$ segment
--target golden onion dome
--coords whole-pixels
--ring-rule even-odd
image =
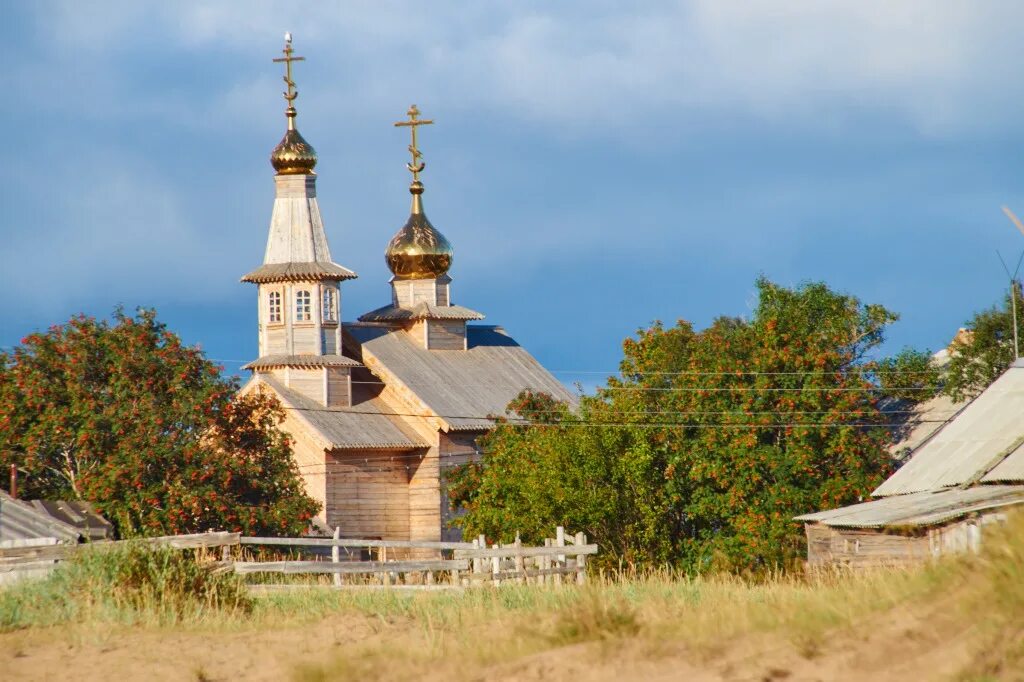
[[[304,174],[312,174],[317,162],[317,156],[313,147],[305,140],[294,126],[294,109],[289,107],[289,127],[281,141],[274,149],[270,157],[270,162],[279,175]]]
[[[393,236],[388,245],[385,254],[387,265],[395,277],[402,279],[420,279],[440,277],[448,271],[452,263],[453,255],[453,248],[446,238],[430,223],[423,211],[421,197],[424,187],[418,180],[409,187],[413,197],[412,212],[406,224]]]

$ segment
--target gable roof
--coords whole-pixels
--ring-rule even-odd
[[[429,446],[409,427],[405,425],[399,416],[376,396],[379,390],[366,383],[353,381],[353,407],[326,407],[286,387],[280,382],[265,374],[258,374],[250,382],[265,383],[277,394],[285,409],[294,414],[310,428],[316,438],[325,444],[325,449],[411,449]]]
[[[36,509],[28,503],[14,498],[4,492],[0,492],[0,541],[50,538],[54,538],[61,542],[74,543],[79,539],[80,533],[78,529],[51,516],[44,510]]]
[[[795,520],[809,522],[818,522],[830,527],[845,528],[877,528],[899,526],[929,526],[947,522],[975,512],[1024,503],[1024,486],[1002,486],[995,485],[935,491],[929,491],[889,497],[836,509],[798,516]]]
[[[871,494],[876,497],[905,494],[984,482],[1024,482],[1024,394],[1024,361],[1019,360],[915,451],[910,460]]]
[[[576,398],[531,355],[498,327],[467,325],[467,350],[428,350],[417,344],[403,330],[377,325],[344,324],[346,341],[361,358],[362,362],[387,383],[398,382],[409,390],[453,431],[487,430],[495,424],[490,415],[504,415],[509,402],[525,389],[548,393],[557,399],[575,404]]]

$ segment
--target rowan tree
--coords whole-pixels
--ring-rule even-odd
[[[713,569],[760,570],[783,565],[803,554],[803,529],[791,519],[801,513],[853,503],[868,495],[890,472],[888,417],[879,410],[880,398],[922,399],[933,394],[936,387],[916,374],[906,375],[911,383],[879,380],[880,372],[914,372],[924,354],[906,353],[890,362],[873,359],[887,326],[897,318],[892,312],[812,282],[790,290],[762,279],[757,282],[758,301],[750,319],[720,318],[699,333],[683,320],[669,329],[658,322],[624,342],[620,372],[593,396],[584,396],[576,410],[527,394],[508,406],[512,416],[483,439],[483,462],[454,472],[449,483],[453,501],[467,511],[458,522],[468,531],[509,541],[517,530],[534,542],[559,524],[585,531],[602,545],[602,559],[606,564],[672,562],[694,573]]]
[[[87,500],[114,523],[122,536],[229,530],[255,534],[295,534],[304,531],[319,505],[305,494],[287,436],[278,429],[283,413],[275,399],[258,394],[236,397],[237,381],[227,377],[196,348],[187,347],[147,309],[130,316],[118,309],[110,322],[80,315],[43,333],[29,334],[10,354],[0,354],[0,463],[14,463],[20,472],[20,489],[25,497]]]

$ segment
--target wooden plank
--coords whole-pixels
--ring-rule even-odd
[[[349,562],[300,561],[256,562],[235,562],[234,567],[235,573],[244,574],[270,572],[276,573],[297,574],[339,573],[352,574],[385,573],[400,573],[429,570],[466,570],[469,566],[469,560],[427,560],[423,561],[397,561],[393,562],[371,561]]]
[[[562,556],[568,551],[566,547],[554,546],[550,547],[512,547],[473,549],[454,549],[454,558],[509,558],[521,556],[525,557],[540,556]],[[593,544],[573,547],[569,550],[573,555],[590,555],[598,553],[598,546]]]
[[[585,565],[586,559],[584,555],[576,555],[576,580],[578,585],[584,585],[586,578],[586,570]],[[574,546],[581,547],[586,546],[586,535],[579,531],[575,536]]]
[[[472,543],[431,541],[379,540],[317,538],[297,538],[251,537],[245,536],[240,538],[240,544],[249,545],[306,546],[380,548],[407,548],[448,550],[469,549],[473,547]]]
[[[102,543],[106,544],[115,544],[136,542],[142,544],[168,547],[175,549],[185,549],[206,548],[236,545],[240,544],[240,533],[219,532],[205,533],[126,540],[119,543]],[[101,546],[98,542],[95,546]]]
[[[216,532],[151,538],[142,538],[110,542],[99,542],[74,545],[51,545],[30,547],[0,548],[0,561],[8,559],[19,559],[27,557],[55,559],[62,559],[77,551],[87,548],[99,549],[125,546],[127,544],[134,544],[150,546],[160,546],[178,549],[208,548],[235,545],[239,544],[239,533]]]
[[[340,548],[337,544],[333,544],[331,552],[332,563],[339,563],[340,559]],[[333,583],[335,587],[341,587],[343,583],[343,579],[342,574],[336,572],[333,576]],[[336,542],[340,537],[340,526],[336,526],[334,530],[333,538]]]
[[[357,585],[347,584],[338,589],[332,585],[318,584],[306,584],[297,583],[293,584],[255,584],[246,586],[253,596],[289,591],[312,590],[335,590],[339,589],[347,591],[379,591],[383,590],[405,592],[464,591],[465,588],[459,585],[438,584],[428,585]]]
[[[0,548],[0,565],[19,561],[49,559],[55,560],[64,558],[75,551],[76,545],[46,545],[19,547]]]
[[[556,575],[572,575],[576,573],[577,567],[573,561],[569,560],[566,567],[545,569],[526,569],[523,573],[513,570],[500,572],[496,574],[490,573],[471,574],[469,579],[477,581],[490,581],[494,579],[509,579],[553,576]]]
[[[555,545],[559,547],[565,547],[565,532],[563,526],[556,526],[556,532]],[[556,556],[556,560],[560,566],[564,566],[566,562],[566,557],[563,553]],[[562,576],[557,574],[554,579],[556,585],[562,585]]]

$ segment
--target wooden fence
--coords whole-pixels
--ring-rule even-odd
[[[247,537],[234,533],[207,533],[115,542],[102,542],[79,545],[54,545],[8,548],[0,548],[0,573],[48,569],[84,548],[114,547],[130,542],[181,549],[222,548],[219,570],[230,570],[238,574],[332,574],[334,587],[412,587],[423,589],[508,583],[531,584],[560,584],[567,579],[582,585],[586,579],[586,557],[598,553],[598,545],[588,544],[584,534],[567,535],[560,526],[554,538],[546,539],[544,546],[526,547],[518,539],[513,543],[488,545],[483,535],[472,542],[446,542],[346,539],[336,530],[333,538],[301,538]],[[292,548],[307,556],[330,549],[330,559],[316,556],[308,559],[256,561],[233,557],[232,546]],[[350,553],[358,549],[359,558],[340,556],[343,549]],[[257,590],[281,586],[253,585]]]
[[[598,553],[598,545],[588,544],[584,533],[568,536],[560,526],[554,538],[548,539],[542,547],[523,546],[519,540],[506,545],[495,544],[488,546],[483,535],[472,542],[444,542],[343,539],[335,532],[335,538],[285,538],[241,537],[240,545],[284,546],[296,548],[332,548],[331,560],[312,559],[281,561],[237,561],[232,563],[235,573],[332,574],[335,587],[364,587],[397,586],[424,588],[478,585],[482,583],[499,584],[503,582],[541,584],[550,583],[561,584],[567,575],[580,585],[586,580],[586,557]],[[340,560],[341,548],[364,550],[377,555],[374,559]],[[389,554],[402,555],[432,553],[437,558],[407,558],[389,559]],[[345,581],[348,576],[364,576],[358,585]]]
[[[24,576],[45,575],[59,562],[86,548],[107,549],[132,543],[150,546],[161,546],[177,549],[191,549],[225,547],[239,544],[240,533],[212,532],[197,534],[169,536],[122,541],[104,541],[81,544],[40,544],[11,547],[0,547],[0,584]]]

